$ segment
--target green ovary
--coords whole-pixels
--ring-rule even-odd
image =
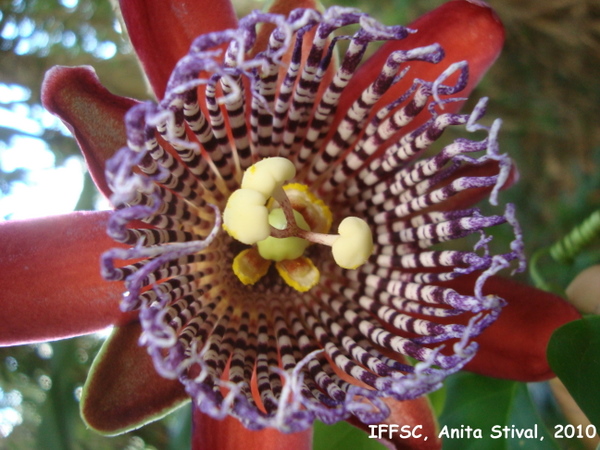
[[[298,237],[276,238],[271,236],[257,243],[259,253],[264,259],[275,261],[292,260],[301,257],[310,243],[306,240]],[[281,230],[286,229],[287,223],[283,210],[280,208],[275,208],[269,213],[268,220],[269,224],[275,228]],[[303,216],[298,211],[293,211],[295,220],[298,226],[303,230],[310,231],[309,227]]]

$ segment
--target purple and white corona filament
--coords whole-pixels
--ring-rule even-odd
[[[415,79],[403,95],[385,106],[378,102],[392,86],[411,75],[411,61],[444,64],[442,47],[438,44],[391,53],[380,74],[344,114],[337,106],[370,43],[402,39],[414,31],[400,26],[384,26],[357,10],[335,7],[321,13],[308,9],[294,10],[288,17],[255,12],[240,21],[239,29],[200,35],[174,70],[161,103],[144,103],[131,108],[126,119],[128,143],[106,166],[116,210],[109,225],[109,236],[131,248],[110,250],[103,255],[102,272],[108,280],[125,280],[127,289],[122,302],[122,310],[140,310],[143,342],[162,376],[180,379],[198,408],[216,418],[232,413],[250,428],[274,427],[289,433],[308,428],[316,418],[328,424],[354,415],[367,424],[379,422],[389,413],[381,398],[412,399],[437,388],[446,376],[462,368],[476,353],[474,338],[499,315],[503,299],[481,294],[484,280],[517,260],[522,266],[520,234],[509,205],[501,215],[484,216],[477,208],[455,209],[449,206],[455,197],[476,188],[489,188],[492,203],[510,175],[511,161],[497,149],[498,119],[489,127],[478,124],[485,111],[485,99],[466,114],[446,113],[444,108],[468,81],[468,64],[451,61],[436,80]],[[244,173],[269,156],[291,161],[295,174],[264,203],[268,213],[281,204],[288,220],[294,217],[287,201],[310,227],[296,229],[300,236],[324,234],[351,215],[366,223],[372,235],[372,254],[365,263],[350,271],[335,263],[329,247],[316,238],[300,248],[293,263],[272,258],[253,243],[243,244],[223,230],[221,218],[231,195],[240,189]],[[486,228],[507,223],[515,230],[516,239],[505,253],[491,255]],[[471,295],[460,294],[439,284],[471,272],[481,273]],[[432,145],[450,126],[477,134],[477,140],[462,138],[432,151]],[[477,238],[473,251],[444,250],[439,244],[473,235]],[[259,23],[273,26],[266,49],[252,53]],[[493,175],[469,175],[469,169],[492,165],[497,168]],[[420,127],[411,126],[422,114],[429,118]],[[453,316],[463,317],[462,324],[446,324]],[[334,54],[343,41],[345,50],[338,60]],[[447,86],[447,79],[458,72],[457,83]],[[405,355],[417,361],[414,367],[406,362]],[[307,270],[313,278],[304,285]],[[454,345],[441,345],[452,338]]]

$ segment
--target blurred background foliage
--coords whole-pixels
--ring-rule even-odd
[[[501,117],[504,122],[501,134],[501,146],[516,160],[521,176],[520,184],[503,194],[505,200],[516,203],[529,254],[554,242],[598,208],[600,200],[600,2],[596,0],[489,0],[506,26],[507,38],[504,52],[472,97],[490,96],[488,117]],[[15,125],[9,120],[0,120],[0,199],[12,193],[19,183],[27,183],[27,167],[9,168],[2,164],[2,159],[18,137],[30,137],[46,142],[54,157],[54,166],[59,167],[69,158],[79,158],[79,150],[67,131],[41,109],[39,88],[46,70],[55,65],[93,65],[105,86],[115,93],[140,99],[149,97],[133,52],[108,0],[0,0],[0,113],[22,117],[38,124],[29,128]],[[0,449],[35,449],[186,448],[189,437],[189,411],[185,408],[163,420],[134,432],[114,438],[103,437],[87,430],[78,413],[78,396],[89,366],[101,342],[101,337],[92,336],[46,344],[0,349]],[[337,3],[359,7],[387,24],[408,23],[417,16],[441,4],[444,0],[393,0],[389,1],[343,0]],[[541,261],[543,274],[562,289],[583,268],[600,261],[597,242],[574,257],[569,264],[560,265]],[[316,436],[323,441],[320,448],[331,448],[352,443],[352,448],[369,448],[375,443],[364,438],[346,437],[351,431],[342,425],[338,435],[319,428]],[[93,209],[97,203],[96,190],[86,173],[83,190],[77,204],[77,209]],[[238,0],[236,7],[241,14],[262,6],[262,2]],[[553,403],[546,408],[551,421],[563,420]],[[548,404],[547,389],[538,386],[533,391],[534,397],[541,395]],[[13,211],[0,211],[2,219],[10,219]],[[443,404],[443,391],[434,398]],[[582,444],[566,443],[569,448],[578,448]]]

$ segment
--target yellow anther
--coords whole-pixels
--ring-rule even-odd
[[[332,251],[333,257],[336,263],[343,268],[350,269],[354,269],[365,263],[373,251],[373,242],[371,230],[365,221],[356,217],[346,217],[340,224],[338,228],[339,235],[332,245]]]
[[[365,221],[356,217],[346,217],[338,228],[339,235],[327,234],[332,222],[331,210],[304,185],[295,183],[282,186],[297,174],[293,163],[282,157],[265,158],[250,167],[244,174],[240,189],[234,191],[228,200],[223,216],[223,227],[235,239],[245,244],[257,246],[245,250],[236,256],[233,262],[233,271],[243,284],[254,284],[266,274],[272,261],[276,262],[275,267],[286,283],[300,292],[304,292],[316,285],[320,276],[319,271],[309,259],[302,255],[311,242],[331,246],[334,260],[340,266],[346,269],[354,269],[366,262],[373,250],[373,241],[370,228]]]
[[[320,278],[320,272],[314,265],[311,260],[305,257],[301,257],[296,259],[277,262],[275,266],[279,274],[288,285],[300,292],[305,292],[309,290],[317,284]]]
[[[270,234],[270,226],[268,222],[268,208],[265,206],[267,199],[262,193],[251,189],[238,189],[230,196],[223,214],[223,226],[228,233],[235,239],[243,243],[250,245],[267,238]]]
[[[250,167],[244,174],[241,185],[242,189],[251,189],[262,193],[267,199],[273,195],[277,189],[280,189],[285,182],[290,180],[296,175],[296,169],[292,162],[285,158],[279,157],[272,157],[263,159]]]
[[[260,256],[255,246],[241,251],[233,260],[232,268],[235,274],[242,283],[246,285],[253,285],[264,276],[267,272],[271,263],[271,261],[266,260]]]

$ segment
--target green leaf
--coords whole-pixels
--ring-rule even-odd
[[[532,403],[526,384],[510,381],[490,378],[468,373],[460,373],[449,378],[446,383],[447,394],[445,407],[440,418],[440,435],[443,440],[443,449],[475,449],[498,450],[522,448],[535,449],[558,449],[557,445],[541,421]]]
[[[558,449],[560,447],[553,437],[553,433],[545,426],[533,403],[526,384],[522,383],[515,383],[515,389],[507,423],[510,427],[511,424],[516,429],[525,429],[532,428],[536,430],[537,439],[529,439],[525,436],[520,437],[516,436],[510,438],[507,442],[507,448],[514,449],[520,449],[524,448],[531,449]]]
[[[192,421],[192,405],[191,403],[186,407],[182,407],[176,410],[165,418],[165,422],[167,423],[168,441],[167,448],[168,450],[191,449]]]
[[[386,448],[375,439],[368,438],[367,433],[345,422],[339,422],[333,425],[326,425],[318,421],[314,425],[314,429],[313,450],[349,449],[356,450],[383,450]]]
[[[547,355],[551,367],[589,419],[596,427],[600,427],[600,386],[597,381],[600,370],[600,316],[592,316],[568,323],[555,331],[550,340]]]

